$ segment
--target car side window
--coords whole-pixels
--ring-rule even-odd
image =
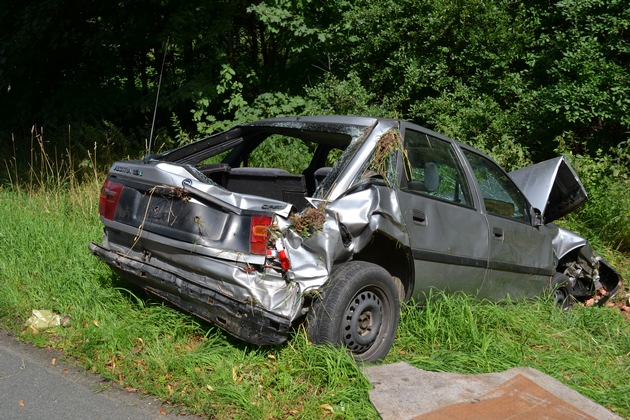
[[[510,178],[492,161],[480,155],[464,149],[464,153],[470,164],[479,185],[486,209],[489,214],[525,222],[529,222],[528,204],[525,198]]]
[[[452,145],[447,142],[423,133],[407,129],[404,138],[405,157],[406,191],[415,192],[442,200],[466,206],[472,207],[472,200],[463,170],[455,154]]]

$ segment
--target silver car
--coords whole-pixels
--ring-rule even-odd
[[[292,327],[305,320],[308,336],[313,343],[329,342],[346,347],[357,361],[376,362],[387,356],[399,322],[400,302],[413,298],[419,301],[432,289],[463,292],[490,299],[520,299],[553,292],[558,305],[567,308],[574,301],[594,300],[600,305],[620,288],[621,276],[593,251],[586,240],[551,223],[578,207],[588,199],[583,186],[566,160],[560,157],[508,174],[484,153],[412,123],[392,119],[340,116],[273,118],[242,125],[173,150],[138,161],[114,162],[101,191],[99,210],[104,227],[102,242],[89,244],[92,253],[129,281],[247,342],[263,345],[284,343]],[[256,150],[270,143],[275,146],[300,144],[306,166],[290,172],[281,167],[249,167]]]

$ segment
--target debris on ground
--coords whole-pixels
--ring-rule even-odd
[[[30,327],[35,330],[43,330],[51,327],[60,326],[65,326],[69,325],[70,321],[70,317],[68,315],[63,317],[49,310],[33,310],[31,315],[25,323],[25,326]]]

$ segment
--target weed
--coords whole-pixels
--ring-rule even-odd
[[[404,170],[408,176],[411,170],[411,166],[406,151],[403,146],[401,134],[396,130],[389,130],[380,137],[376,146],[374,154],[371,159],[367,170],[377,174],[389,184],[393,186],[396,182],[397,177],[395,174],[395,165],[392,160],[396,153],[402,153]],[[368,172],[368,176],[372,175]]]
[[[307,207],[303,212],[296,214],[292,214],[290,217],[292,227],[298,234],[304,238],[307,238],[321,230],[325,221],[324,208],[326,204],[322,204],[318,207]]]

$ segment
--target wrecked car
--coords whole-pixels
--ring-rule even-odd
[[[568,308],[573,300],[595,299],[600,305],[620,288],[621,276],[593,250],[586,240],[551,223],[580,206],[588,196],[569,163],[560,157],[508,174],[482,152],[407,121],[364,117],[322,116],[267,119],[246,124],[163,153],[146,156],[143,160],[114,162],[100,193],[99,211],[104,227],[102,243],[90,243],[91,252],[132,283],[250,343],[265,345],[284,343],[292,327],[305,320],[308,337],[314,343],[329,342],[346,347],[358,361],[375,362],[387,356],[399,323],[400,303],[413,298],[421,302],[430,289],[463,292],[490,299],[521,299],[552,292],[558,305]],[[252,156],[265,144],[287,145],[286,138],[303,144],[309,158],[307,166],[289,171],[284,167],[252,167]]]

